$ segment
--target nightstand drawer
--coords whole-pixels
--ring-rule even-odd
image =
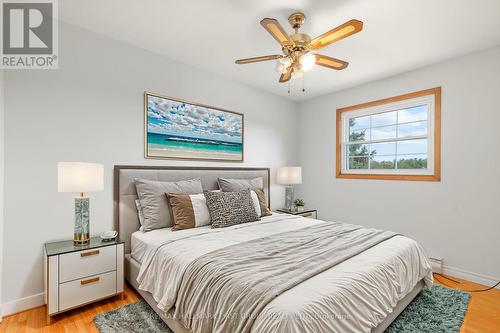
[[[116,246],[107,246],[94,249],[65,254],[59,256],[60,272],[60,283],[74,280],[84,278],[89,276],[111,271],[116,270]]]
[[[115,271],[93,276],[91,276],[60,284],[59,287],[59,311],[63,311],[70,308],[83,304],[115,294],[117,292],[116,287],[116,271]]]

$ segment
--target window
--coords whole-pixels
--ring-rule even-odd
[[[350,178],[407,180],[440,181],[440,88],[435,88],[386,99],[343,108],[337,110],[337,178]]]

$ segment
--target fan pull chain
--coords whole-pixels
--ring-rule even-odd
[[[305,79],[306,78],[302,77],[302,92],[305,93]]]
[[[288,93],[290,96],[290,80],[288,80]]]

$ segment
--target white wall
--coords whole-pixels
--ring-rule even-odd
[[[500,234],[500,178],[499,174],[500,158],[499,150],[500,138],[500,47],[414,71],[301,103],[299,107],[298,125],[299,131],[299,163],[303,168],[303,184],[298,189],[298,195],[304,197],[309,206],[319,209],[320,219],[338,220],[398,231],[419,241],[432,256],[443,257],[448,268],[448,272],[485,282],[500,278],[500,268],[498,256],[498,245]],[[335,179],[335,116],[337,108],[385,98],[437,86],[442,86],[442,181],[438,183],[370,180]]]
[[[40,302],[43,288],[42,244],[47,241],[72,238],[73,228],[73,200],[71,194],[57,193],[56,161],[87,161],[105,164],[105,192],[91,194],[91,232],[95,234],[113,228],[112,197],[112,169],[115,164],[239,166],[273,167],[296,163],[295,144],[295,103],[209,73],[170,60],[163,57],[72,26],[64,24],[60,26],[60,63],[58,71],[9,71],[6,75],[6,105],[5,228],[5,254],[3,284],[4,288],[3,301],[10,312],[20,306],[27,307]],[[245,163],[227,163],[144,160],[143,91],[150,91],[245,113]],[[274,207],[282,206],[284,194],[282,187],[272,186],[271,201]],[[11,302],[27,296],[20,304]],[[160,44],[169,40],[159,40]]]
[[[3,233],[4,215],[4,121],[5,121],[4,117],[5,113],[4,106],[4,71],[0,69],[0,300],[2,296],[2,279],[3,257],[4,231]],[[2,320],[2,305],[0,301],[0,321]]]

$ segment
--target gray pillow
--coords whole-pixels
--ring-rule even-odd
[[[234,179],[218,178],[218,184],[220,189],[224,192],[238,192],[247,189],[263,188],[263,180],[262,176],[257,178],[249,179]]]
[[[252,222],[260,220],[254,206],[249,189],[238,192],[213,192],[205,191],[204,193],[210,216],[212,223],[212,228],[221,228],[243,223]]]
[[[143,217],[143,231],[149,231],[172,226],[170,211],[165,193],[178,193],[195,194],[202,193],[203,191],[200,179],[194,179],[175,182],[165,182],[134,178],[134,181],[139,199]]]

